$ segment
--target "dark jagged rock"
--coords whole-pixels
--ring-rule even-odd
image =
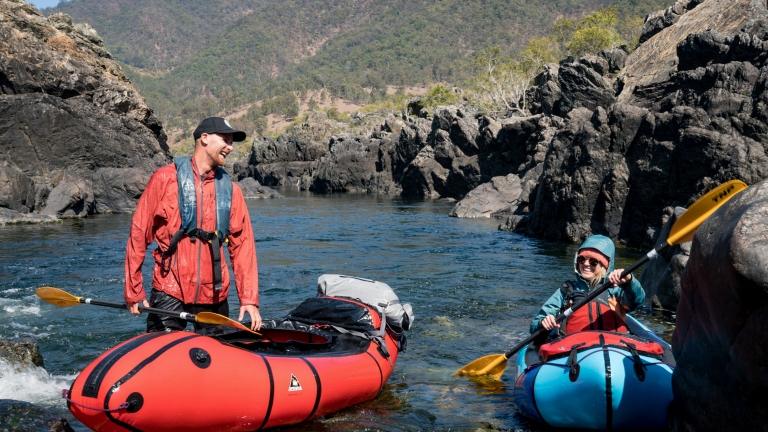
[[[588,56],[580,59],[570,58],[561,62],[558,77],[561,96],[558,114],[563,117],[576,108],[583,107],[593,110],[598,107],[606,107],[615,102],[616,98],[612,83],[607,80],[602,75],[608,71],[609,66],[606,60],[597,56]]]
[[[768,386],[768,377],[764,372],[768,366],[768,344],[766,340],[765,324],[768,317],[768,248],[764,233],[768,232],[768,181],[762,181],[734,197],[705,221],[696,233],[681,283],[682,293],[677,312],[677,323],[672,341],[673,351],[677,364],[672,380],[676,411],[673,431],[763,430],[768,416],[768,406],[758,397]]]
[[[0,205],[15,213],[5,220],[40,220],[40,218],[19,216],[31,213],[38,213],[58,217],[80,217],[96,213],[132,211],[151,173],[160,166],[170,161],[165,134],[160,123],[124,75],[121,68],[104,48],[98,35],[88,25],[74,24],[69,16],[57,13],[47,19],[32,6],[20,1],[0,0],[0,78]]]
[[[432,128],[435,133],[442,131],[447,132],[443,136],[443,141],[450,143],[459,148],[461,156],[473,156],[479,153],[480,149],[477,142],[478,128],[478,123],[476,119],[464,109],[453,106],[437,107],[433,120]],[[436,137],[433,141],[437,141]]]
[[[628,57],[627,51],[621,48],[616,48],[612,49],[606,49],[601,51],[598,56],[604,59],[607,63],[607,73],[614,74],[618,72],[623,69],[625,64]]]
[[[280,193],[270,188],[261,185],[254,179],[249,177],[237,182],[243,193],[244,199],[259,199],[280,198],[284,197]]]
[[[532,114],[539,114],[552,115],[559,112],[559,104],[562,94],[560,87],[558,75],[559,73],[559,66],[553,63],[548,63],[543,66],[543,71],[536,76],[534,80],[535,86],[529,90],[527,95],[530,105],[530,110]]]
[[[629,171],[623,153],[610,143],[611,131],[608,112],[600,108],[593,112],[585,108],[578,108],[569,114],[565,128],[558,131],[547,155],[530,224],[525,231],[550,240],[576,242],[594,233],[605,234],[615,238],[620,232],[622,214],[629,187]]]
[[[678,0],[674,5],[665,10],[659,11],[652,13],[647,16],[643,25],[639,39],[639,44],[642,44],[664,29],[671,26],[676,23],[682,15],[700,4],[704,0]]]
[[[24,338],[0,339],[0,358],[3,358],[16,367],[21,367],[23,368],[31,366],[44,367],[44,361],[40,351],[36,340],[28,337],[22,337]]]
[[[690,254],[691,242],[686,242],[670,248],[655,259],[645,264],[639,279],[646,293],[646,304],[658,309],[676,310],[681,294],[681,277]],[[656,244],[662,244],[667,240],[673,224],[687,210],[683,207],[669,208],[672,213],[664,224],[656,239]]]
[[[391,179],[391,171],[379,170],[377,165],[381,140],[347,136],[332,139],[330,143],[330,150],[318,163],[317,171],[312,184],[312,190],[323,193],[343,191],[348,192],[398,193],[400,189]]]
[[[662,29],[646,40],[628,57],[625,67],[619,76],[620,86],[622,90],[618,97],[620,102],[637,103],[650,99],[658,99],[666,93],[674,91],[670,86],[670,77],[676,72],[679,61],[677,53],[679,44],[687,39],[689,35],[703,33],[709,30],[728,36],[739,33],[740,29],[747,27],[751,30],[761,26],[754,24],[765,19],[766,13],[764,2],[757,0],[707,0],[688,3],[685,8],[686,12],[679,17],[674,24]]]
[[[5,399],[0,399],[0,425],[3,431],[24,432],[74,432],[74,430],[69,424],[67,420],[56,416],[46,409],[27,402]]]

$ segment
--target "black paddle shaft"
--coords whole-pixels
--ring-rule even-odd
[[[606,290],[612,286],[611,282],[607,281],[595,289],[591,292],[579,302],[564,312],[559,314],[555,319],[558,324],[562,322],[567,317],[580,308],[601,294]],[[657,246],[654,250],[647,254],[627,268],[621,273],[621,279],[642,265],[667,249],[670,245],[666,244]],[[507,359],[542,335],[543,333],[551,331],[543,328],[534,333],[509,351],[504,355]]]
[[[172,316],[190,321],[195,321],[196,317],[195,314],[179,312],[140,306],[139,310],[160,315]],[[127,305],[125,304],[101,301],[97,300],[80,298],[78,302],[82,303],[121,309],[127,309]]]

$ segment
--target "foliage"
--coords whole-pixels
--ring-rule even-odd
[[[401,88],[394,94],[386,97],[374,103],[368,104],[362,107],[360,111],[365,114],[378,113],[398,113],[405,112],[409,102],[414,96],[403,92]]]
[[[425,96],[421,98],[421,103],[424,108],[431,112],[438,106],[442,106],[456,104],[460,99],[459,95],[444,85],[440,84],[432,87],[428,90]]]
[[[596,27],[588,27],[576,31],[567,46],[569,53],[575,56],[582,56],[586,54],[594,54],[606,48],[612,48],[618,45],[623,41],[616,31],[612,29],[607,29]]]
[[[83,0],[61,1],[56,7],[45,10],[46,13],[63,12],[93,25],[104,40],[108,49],[116,58],[133,67],[158,71],[167,71],[182,64],[200,49],[224,27],[231,25],[238,19],[251,11],[267,6],[275,0]]]
[[[616,6],[604,8],[586,16],[575,25],[575,30],[566,44],[567,51],[571,55],[578,56],[582,56],[586,54],[594,54],[606,48],[613,48],[626,42],[617,31],[616,27],[618,20]]]
[[[299,103],[296,97],[293,93],[289,92],[263,101],[260,108],[260,113],[263,117],[271,114],[280,115],[289,118],[297,117],[299,110]]]
[[[338,111],[338,109],[334,107],[329,108],[322,110],[327,114],[328,118],[339,122],[347,122],[350,120],[348,115],[345,114]]]
[[[246,114],[242,116],[230,119],[230,122],[234,128],[245,131],[247,135],[261,137],[267,131],[268,123],[267,117],[261,114],[261,108],[257,105],[253,105],[248,110]]]
[[[542,66],[545,62],[555,58],[551,49],[545,49],[546,38],[540,40],[533,40],[523,52],[514,59],[504,54],[499,46],[492,46],[477,53],[473,58],[471,63],[479,72],[473,82],[473,89],[476,96],[473,101],[481,110],[496,114],[515,113],[524,114],[526,109],[526,92],[531,85],[534,77],[538,74]]]
[[[71,0],[52,10],[71,14],[77,22],[88,21],[104,39],[106,46],[125,67],[126,73],[150,105],[166,124],[183,128],[209,114],[227,115],[246,105],[294,92],[304,95],[311,90],[325,90],[327,95],[363,104],[387,101],[386,86],[426,85],[437,82],[461,84],[471,81],[474,68],[466,68],[466,63],[485,47],[499,45],[510,59],[529,47],[534,59],[545,58],[544,41],[552,44],[551,56],[560,57],[568,52],[566,44],[579,29],[580,17],[607,4],[617,5],[620,33],[623,37],[628,27],[621,25],[626,16],[637,17],[666,6],[666,0],[553,0],[533,2],[514,0],[243,0]],[[560,17],[560,37],[555,31],[549,40],[546,33],[556,21]],[[603,28],[599,17],[593,17],[597,28]],[[518,59],[522,68],[528,70],[525,59]],[[539,47],[527,42],[540,41]]]

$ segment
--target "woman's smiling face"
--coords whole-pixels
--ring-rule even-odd
[[[602,267],[598,260],[593,258],[589,258],[585,256],[579,256],[577,259],[578,268],[581,275],[585,280],[590,281],[595,277],[598,271]]]

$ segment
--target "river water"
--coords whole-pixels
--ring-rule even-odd
[[[284,199],[248,201],[257,244],[262,317],[280,317],[316,292],[317,277],[325,273],[339,273],[375,279],[389,284],[404,302],[411,302],[416,318],[408,342],[382,395],[375,400],[287,430],[482,430],[539,429],[517,413],[513,398],[514,370],[511,363],[500,382],[478,382],[452,376],[455,371],[480,356],[503,353],[528,336],[530,319],[563,281],[572,277],[572,258],[577,245],[545,242],[498,230],[499,221],[448,218],[451,202],[353,194],[320,195],[283,189]],[[50,225],[0,226],[0,337],[35,336],[44,358],[46,367],[18,372],[0,360],[0,399],[18,399],[42,405],[67,418],[76,430],[88,430],[70,415],[60,394],[84,367],[109,348],[144,331],[145,321],[120,310],[86,305],[62,309],[42,301],[33,293],[39,286],[55,286],[78,296],[122,303],[123,261],[130,215],[104,215]],[[671,336],[670,317],[638,311],[635,316],[668,340]],[[616,264],[626,266],[640,257],[639,252],[619,248]],[[236,319],[237,298],[232,289],[229,301]],[[150,280],[151,260],[144,262],[145,280]]]

